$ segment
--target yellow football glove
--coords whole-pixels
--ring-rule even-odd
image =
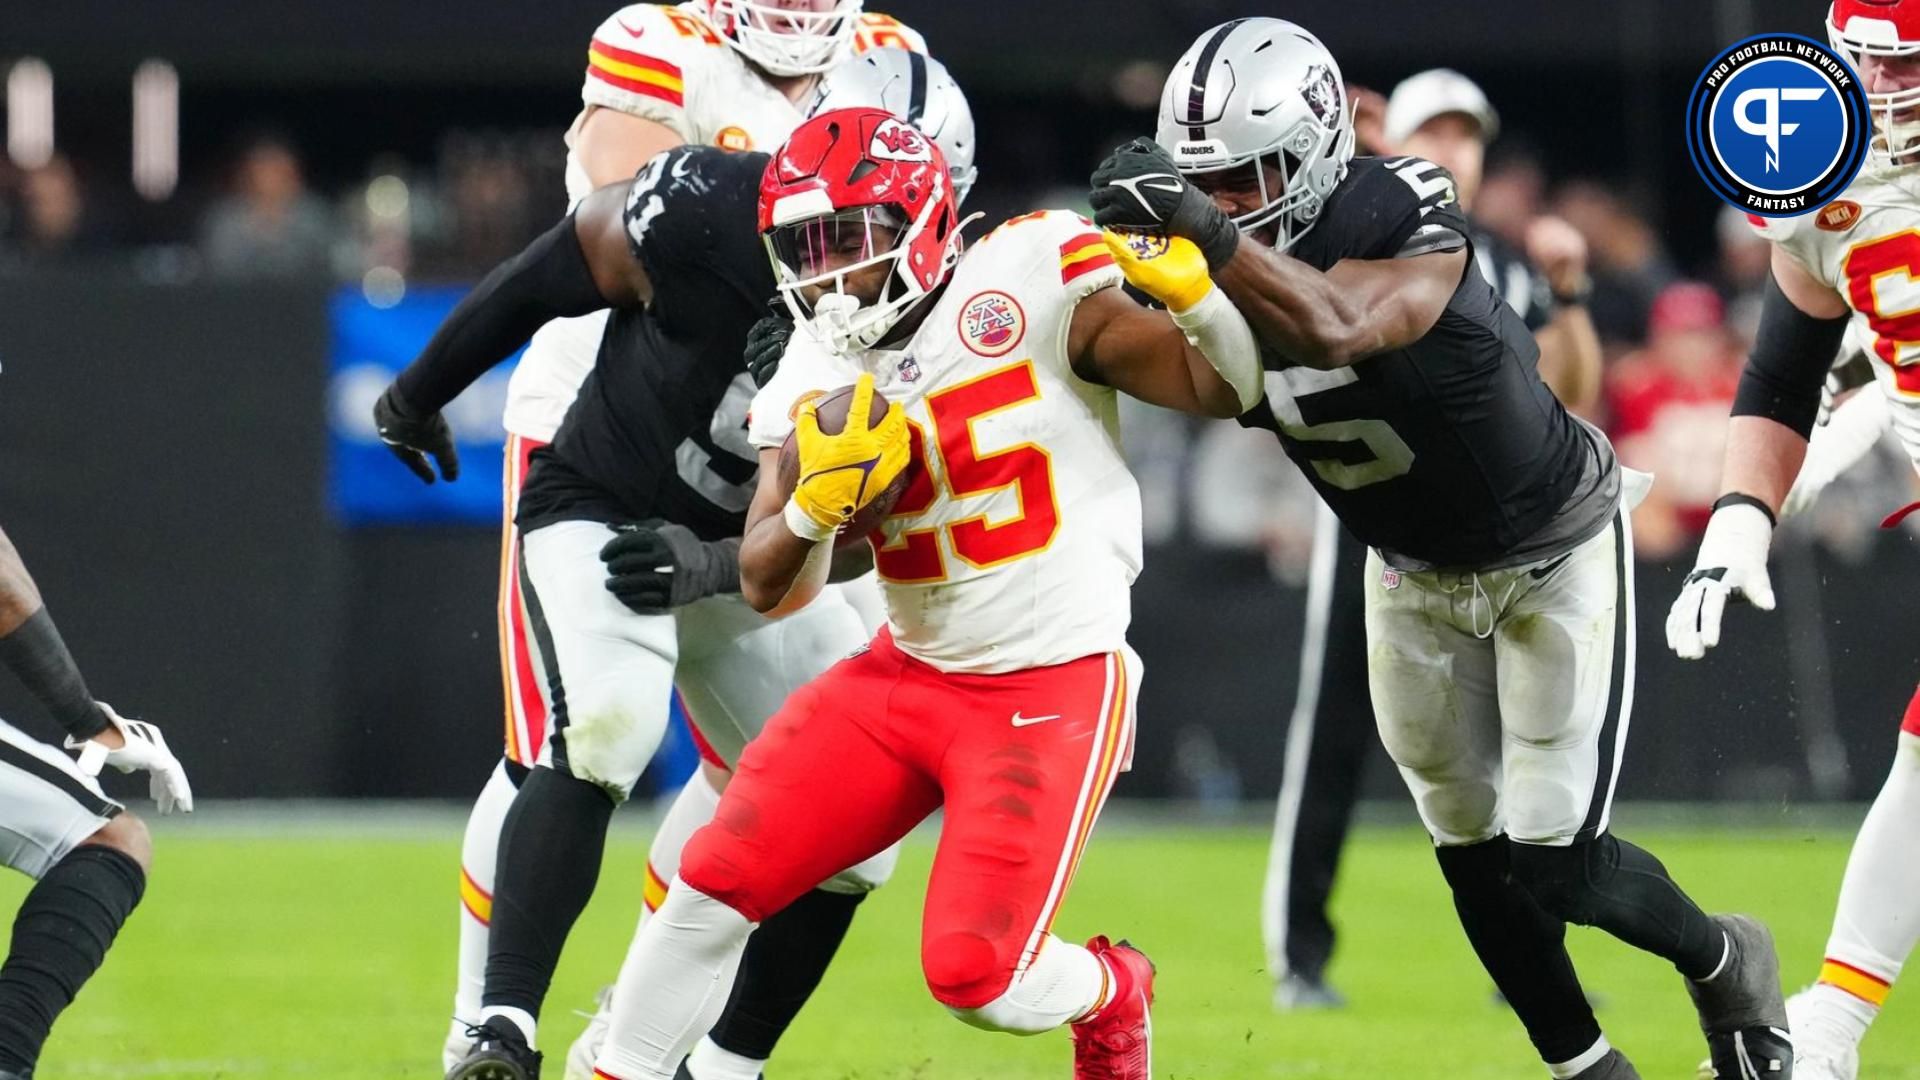
[[[1186,238],[1155,233],[1107,229],[1102,231],[1105,243],[1128,282],[1175,312],[1187,311],[1200,302],[1214,287],[1204,255],[1194,243]]]
[[[903,408],[892,406],[876,428],[869,430],[875,382],[869,373],[857,378],[843,431],[831,436],[821,431],[817,415],[818,397],[803,403],[795,418],[800,477],[791,500],[808,519],[824,531],[835,530],[892,484],[909,463],[910,455],[906,417]]]

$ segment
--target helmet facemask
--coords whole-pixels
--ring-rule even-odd
[[[1901,167],[1920,163],[1920,85],[1883,93],[1865,93],[1876,135],[1869,145],[1869,156],[1888,166]],[[1902,40],[1892,23],[1855,16],[1843,30],[1829,14],[1828,22],[1829,42],[1864,80],[1862,69],[1865,59],[1904,58],[1920,63],[1920,41]]]
[[[909,261],[922,246],[915,242],[940,217],[945,225],[952,217],[941,213],[942,200],[928,198],[918,219],[908,223],[897,208],[882,206],[855,207],[809,217],[772,228],[764,238],[774,266],[778,290],[793,317],[836,352],[858,352],[876,347],[912,307],[931,293]],[[933,280],[943,283],[960,256],[959,229],[953,228],[941,249],[943,265]],[[853,277],[877,267],[887,267],[876,295],[869,298],[851,288]],[[806,291],[817,287],[826,290],[810,301]]]
[[[860,0],[835,0],[829,11],[791,10],[769,0],[710,0],[711,22],[736,50],[774,76],[791,77],[822,73],[830,69],[850,53],[860,14]]]
[[[1182,168],[1182,174],[1209,194],[1218,186],[1257,192],[1259,207],[1229,216],[1241,234],[1252,235],[1270,225],[1275,229],[1274,248],[1285,252],[1306,233],[1317,220],[1334,183],[1313,184],[1317,176],[1305,167],[1318,157],[1350,156],[1352,136],[1350,124],[1343,133],[1303,121],[1276,145],[1253,153],[1229,157],[1218,164]],[[1349,149],[1343,152],[1340,145],[1343,136]],[[1338,176],[1321,173],[1335,182]]]

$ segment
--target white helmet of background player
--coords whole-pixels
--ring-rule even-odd
[[[708,0],[709,22],[733,48],[774,76],[795,76],[827,72],[850,54],[861,11],[861,0]]]
[[[1833,0],[1827,20],[1830,42],[1861,75],[1880,139],[1873,148],[1894,165],[1920,163],[1920,0]],[[1896,89],[1873,92],[1874,85],[1908,84]],[[1872,75],[1866,69],[1869,65],[1889,69]]]
[[[807,117],[839,109],[864,107],[884,109],[914,125],[938,146],[949,167],[956,203],[963,203],[977,177],[974,120],[965,95],[942,63],[922,54],[899,48],[870,49],[834,67],[822,80],[806,112]]]
[[[1233,217],[1242,233],[1270,225],[1276,229],[1275,246],[1284,251],[1306,233],[1341,180],[1354,153],[1355,137],[1341,73],[1335,59],[1314,35],[1294,23],[1274,18],[1248,18],[1231,21],[1204,33],[1174,66],[1161,97],[1156,140],[1171,153],[1180,171],[1189,178],[1248,169],[1249,186],[1260,193],[1260,208]]]

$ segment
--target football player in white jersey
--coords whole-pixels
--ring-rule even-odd
[[[1920,167],[1920,0],[1834,0],[1828,15],[1829,38],[1857,69],[1871,108],[1875,129],[1867,165],[1838,199],[1805,216],[1751,220],[1773,244],[1772,273],[1757,339],[1732,412],[1719,498],[1692,571],[1666,622],[1669,645],[1683,658],[1696,659],[1720,643],[1723,608],[1734,599],[1771,611],[1775,600],[1766,565],[1775,523],[1806,457],[1827,369],[1846,334],[1868,345],[1880,400],[1841,408],[1821,456],[1844,453],[1837,443],[1866,446],[1842,414],[1861,419],[1869,433],[1885,418],[1920,469]],[[1920,865],[1912,839],[1920,830],[1920,695],[1918,691],[1905,716],[1891,773],[1861,828],[1848,865],[1818,982],[1788,1002],[1799,1080],[1852,1080],[1858,1069],[1858,1046],[1920,936]],[[1838,469],[1823,463],[1816,471],[1825,477]]]
[[[974,1027],[1031,1034],[1073,1023],[1077,1077],[1148,1078],[1152,967],[1137,949],[1096,937],[1086,949],[1053,937],[1050,926],[1113,777],[1126,767],[1140,663],[1125,644],[1129,587],[1140,565],[1140,502],[1118,446],[1117,392],[1192,412],[1231,416],[1260,393],[1251,331],[1210,286],[1176,299],[1173,317],[1141,308],[1120,291],[1121,266],[1144,260],[1070,212],[1033,213],[1006,223],[961,258],[960,226],[938,151],[913,129],[880,110],[842,110],[815,116],[776,154],[762,187],[759,215],[787,302],[806,323],[752,409],[749,440],[761,450],[761,475],[741,553],[743,593],[758,610],[799,611],[820,588],[838,529],[905,471],[906,484],[872,541],[890,620],[873,642],[795,694],[743,754],[714,819],[690,841],[660,914],[644,926],[621,976],[616,1017],[596,1074],[609,1080],[667,1080],[721,1007],[753,926],[809,888],[801,879],[885,849],[941,805],[946,812],[924,917],[922,965],[934,997]],[[816,411],[826,391],[855,384],[843,432],[824,435]],[[798,441],[799,479],[789,499],[777,462],[790,431]],[[1175,245],[1143,261],[1199,256]],[[876,387],[891,406],[870,428]]]
[[[800,120],[828,70],[852,56],[874,49],[926,50],[921,36],[889,15],[861,11],[861,0],[690,0],[676,6],[646,3],[625,6],[598,27],[590,44],[580,112],[567,132],[566,180],[570,205],[600,186],[628,179],[658,153],[684,143],[737,150],[776,145]],[[470,813],[461,856],[458,968],[453,1016],[442,1050],[442,1066],[450,1068],[471,1045],[466,1031],[480,1016],[493,911],[500,834],[517,789],[547,740],[549,715],[539,683],[519,577],[520,535],[513,522],[532,451],[550,443],[594,361],[607,318],[603,313],[553,322],[536,334],[511,378],[503,420],[508,436],[504,465],[503,569],[499,589],[499,629],[506,708],[505,751]],[[448,482],[458,478],[458,460],[437,403],[414,402],[392,392],[382,400],[375,419],[385,439],[424,482],[433,482],[432,457]],[[682,796],[690,803],[712,802],[713,787],[697,777]]]

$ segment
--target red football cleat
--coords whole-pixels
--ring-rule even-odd
[[[1074,1080],[1148,1080],[1152,1077],[1150,1008],[1153,998],[1154,966],[1146,955],[1123,940],[1116,945],[1103,936],[1092,939],[1086,947],[1103,963],[1113,981],[1113,992],[1107,1005],[1094,1014],[1071,1026],[1075,1051]]]

